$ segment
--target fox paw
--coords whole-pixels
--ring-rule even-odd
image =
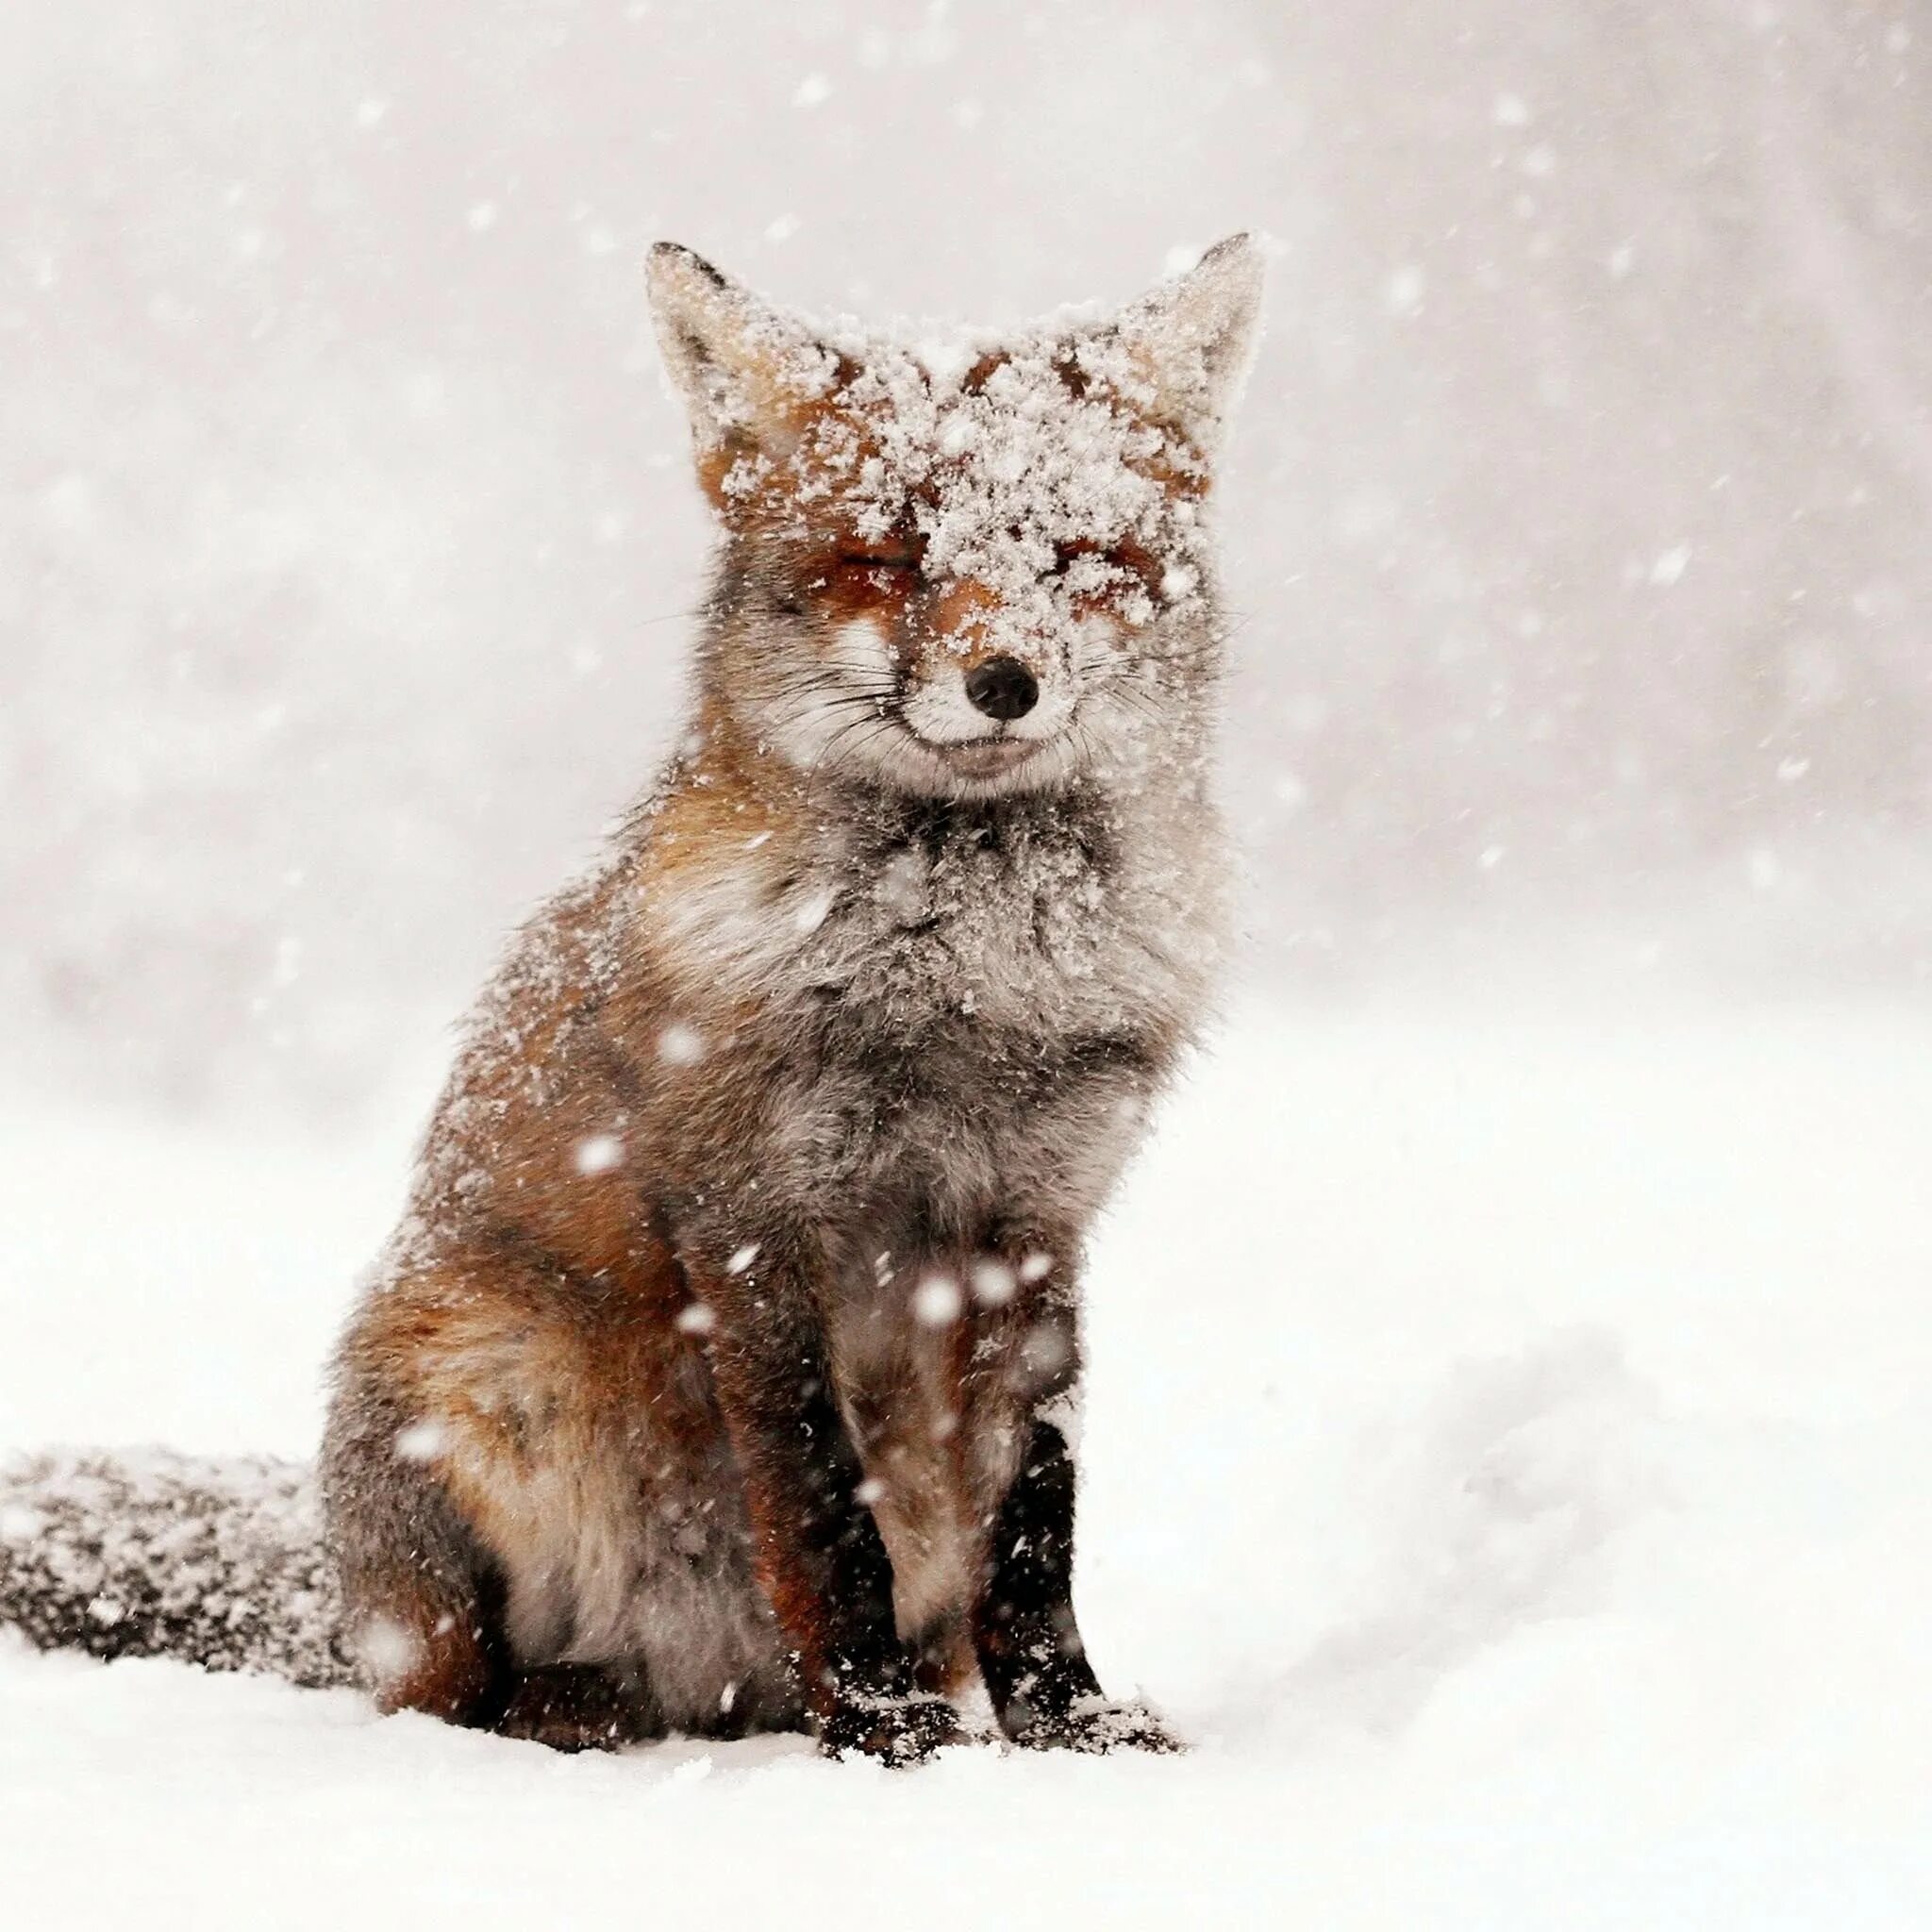
[[[639,1731],[635,1714],[604,1674],[589,1667],[562,1665],[532,1669],[522,1674],[495,1727],[502,1736],[541,1744],[566,1753],[617,1749],[637,1740]]]
[[[1095,1698],[1083,1700],[1061,1714],[1009,1711],[1009,1735],[1014,1743],[1028,1749],[1067,1749],[1099,1756],[1118,1750],[1135,1750],[1161,1754],[1179,1754],[1189,1746],[1148,1707],[1141,1703],[1116,1703]]]
[[[936,1697],[847,1697],[819,1726],[820,1750],[836,1758],[854,1752],[876,1758],[890,1766],[898,1767],[924,1762],[942,1745],[960,1740],[958,1714],[951,1705]]]

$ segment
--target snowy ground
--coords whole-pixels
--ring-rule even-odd
[[[1111,1687],[1143,1686],[1199,1743],[1186,1759],[1077,1760],[960,1750],[912,1774],[823,1762],[793,1740],[579,1759],[369,1711],[354,1695],[0,1650],[0,1916],[24,1927],[591,1926],[1182,1924],[1618,1928],[1922,1927],[1932,1923],[1932,1018],[1871,1004],[1555,1015],[1248,1013],[1197,1074],[1120,1205],[1093,1267],[1081,1602],[1091,1645]],[[318,1424],[315,1369],[355,1274],[392,1211],[427,1073],[397,1096],[393,1126],[341,1146],[217,1139],[14,1102],[0,1114],[0,1446],[60,1440],[307,1450]]]

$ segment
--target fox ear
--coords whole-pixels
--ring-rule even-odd
[[[1180,428],[1199,448],[1211,455],[1223,441],[1226,419],[1246,376],[1258,333],[1263,278],[1262,252],[1249,235],[1238,232],[1210,247],[1192,269],[1167,282],[1124,310],[1115,322],[1120,339],[1152,390],[1155,413]]]
[[[799,406],[824,385],[824,355],[799,325],[688,248],[667,242],[653,246],[646,272],[655,326],[667,375],[690,416],[702,481],[716,500],[726,472],[741,456],[785,453],[797,441]]]

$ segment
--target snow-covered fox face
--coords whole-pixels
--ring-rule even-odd
[[[1259,298],[1259,255],[1243,236],[1214,248],[1195,270],[1109,319],[1069,314],[997,339],[964,333],[921,341],[838,325],[819,327],[773,309],[686,250],[661,243],[651,260],[653,305],[668,366],[691,414],[700,479],[725,529],[708,693],[767,745],[810,774],[861,779],[895,791],[960,797],[1047,789],[1088,770],[1134,766],[1185,740],[1211,683],[1218,647],[1205,506],[1225,409],[1244,368]]]

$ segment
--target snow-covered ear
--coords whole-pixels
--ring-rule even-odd
[[[715,499],[727,468],[741,456],[782,456],[797,443],[800,405],[824,387],[826,357],[803,327],[688,248],[667,242],[653,246],[646,272],[656,331],[667,374],[691,420],[701,478]]]
[[[1263,278],[1262,252],[1249,235],[1238,232],[1210,247],[1192,269],[1167,282],[1124,310],[1115,323],[1121,341],[1153,391],[1154,413],[1177,426],[1198,448],[1210,455],[1220,446],[1228,414],[1245,378],[1257,337]]]

